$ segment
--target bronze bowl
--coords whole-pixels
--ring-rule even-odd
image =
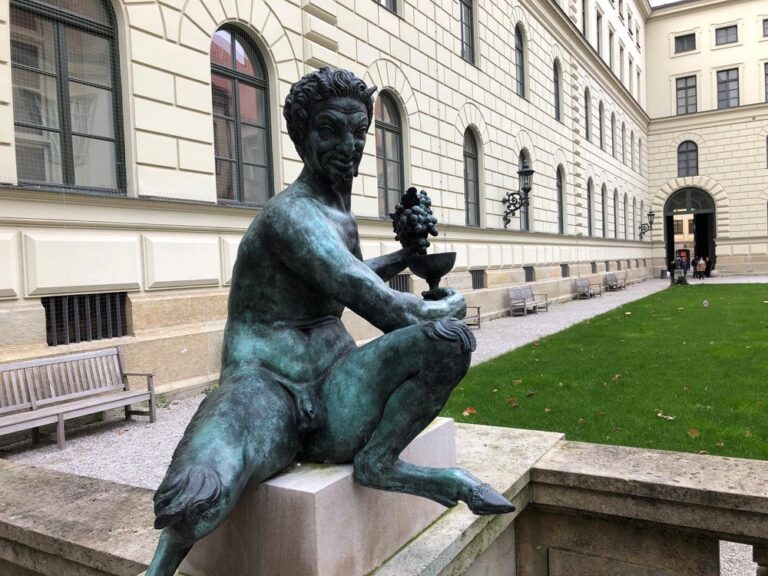
[[[427,281],[430,290],[436,289],[442,277],[449,273],[453,268],[456,258],[456,252],[441,253],[422,255],[413,255],[408,258],[408,266],[415,275]]]

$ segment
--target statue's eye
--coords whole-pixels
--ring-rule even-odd
[[[358,139],[362,139],[366,137],[367,131],[366,129],[358,129],[355,134],[355,137]]]
[[[329,124],[324,124],[320,126],[318,130],[321,135],[327,137],[327,136],[331,136],[333,135],[335,131],[333,127]]]

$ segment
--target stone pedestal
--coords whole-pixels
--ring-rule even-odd
[[[187,576],[355,576],[369,573],[432,523],[447,509],[425,498],[367,489],[354,483],[351,465],[300,465],[258,486],[247,489],[229,518],[213,533],[196,544],[181,567],[180,573]],[[403,459],[412,463],[432,467],[454,466],[456,459],[454,422],[447,419],[438,419],[410,444],[403,454]]]

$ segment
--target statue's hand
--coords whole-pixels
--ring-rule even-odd
[[[443,316],[452,317],[462,319],[466,314],[466,303],[463,295],[452,288],[442,287],[441,287],[421,293],[425,300],[430,301],[439,301],[443,310]]]

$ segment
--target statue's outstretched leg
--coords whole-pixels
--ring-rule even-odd
[[[464,500],[476,514],[493,514],[511,512],[514,508],[508,500],[464,470],[456,468],[437,469],[411,465],[399,459],[399,454],[439,413],[453,389],[468,370],[475,337],[459,320],[449,319],[408,327],[388,334],[356,350],[339,363],[321,390],[321,400],[327,412],[323,429],[305,445],[306,456],[312,460],[348,461],[354,457],[355,479],[364,486],[428,497],[448,507]]]
[[[298,436],[293,400],[281,386],[266,383],[252,376],[236,376],[225,382],[204,400],[188,426],[175,452],[166,476],[155,494],[155,528],[162,528],[161,538],[146,576],[172,576],[194,543],[217,527],[227,516],[249,481],[262,482],[290,464],[298,451]]]

